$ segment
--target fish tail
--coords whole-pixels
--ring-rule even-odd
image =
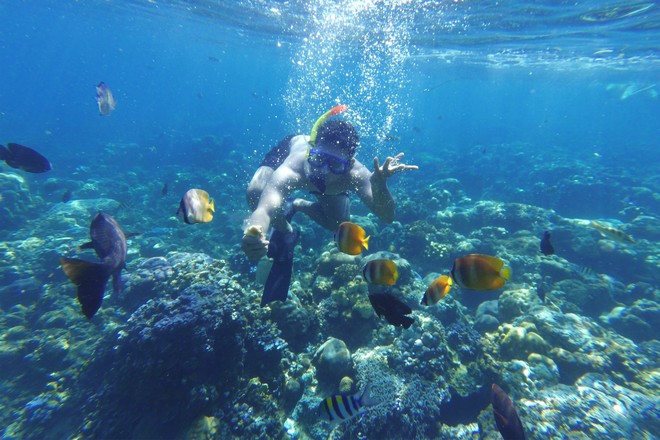
[[[368,251],[368,245],[370,237],[371,236],[368,236],[363,240],[362,244],[366,251],[367,249]]]
[[[358,401],[362,407],[367,407],[376,405],[381,402],[372,395],[371,387],[371,383],[367,382],[364,389],[359,397]]]
[[[512,270],[508,267],[504,267],[500,273],[500,274],[505,280],[510,281],[511,271]]]
[[[209,205],[209,209],[211,212],[215,212],[214,201],[215,200],[210,200]]]
[[[77,287],[77,296],[78,300],[81,305],[83,314],[90,320],[101,306],[106,285],[110,276],[110,273],[105,264],[91,262],[70,258],[61,258],[60,262],[64,271],[67,276]]]

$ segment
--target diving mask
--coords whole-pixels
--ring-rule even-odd
[[[343,159],[335,155],[316,149],[310,148],[308,150],[306,159],[312,168],[318,169],[326,167],[331,173],[338,175],[345,174],[351,166],[351,161]]]

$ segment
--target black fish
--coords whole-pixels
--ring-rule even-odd
[[[63,194],[61,199],[63,203],[66,203],[70,201],[72,196],[72,190],[68,189]]]
[[[545,255],[551,255],[555,253],[554,247],[553,246],[550,241],[551,236],[549,231],[545,231],[541,240],[540,245],[540,251]]]
[[[405,315],[412,313],[412,309],[407,305],[399,300],[394,296],[388,293],[375,293],[373,294],[369,294],[369,299],[377,315],[380,317],[384,316],[388,323],[397,327],[402,326],[407,329],[413,324],[414,319]]]
[[[52,168],[50,163],[43,155],[28,147],[10,142],[6,147],[0,145],[0,160],[4,160],[11,167],[32,173],[41,173],[49,171]]]
[[[168,184],[169,183],[165,182],[161,190],[161,194],[162,196],[166,196],[168,193]]]
[[[504,440],[525,440],[525,436],[523,428],[514,406],[511,400],[508,396],[497,384],[492,384],[492,403],[494,416],[498,429]]]
[[[101,306],[106,285],[109,277],[113,275],[113,289],[116,294],[121,288],[121,271],[125,266],[127,251],[126,236],[114,218],[100,211],[92,221],[90,227],[90,234],[92,241],[81,245],[79,249],[94,249],[101,262],[91,262],[70,258],[61,258],[60,262],[65,273],[77,287],[77,298],[82,307],[82,312],[90,320]]]

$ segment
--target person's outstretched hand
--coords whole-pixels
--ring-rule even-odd
[[[404,153],[400,153],[393,157],[387,157],[382,167],[380,167],[378,157],[374,157],[374,177],[379,177],[383,179],[386,179],[399,172],[410,170],[417,170],[419,166],[413,165],[406,165],[398,161],[404,156]]]

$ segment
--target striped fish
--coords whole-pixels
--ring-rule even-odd
[[[323,400],[319,408],[319,414],[330,422],[347,420],[359,414],[364,412],[366,407],[374,405],[377,403],[370,398],[370,387],[368,383],[363,392],[350,395],[343,394],[339,395],[334,395]]]
[[[363,276],[366,281],[371,284],[385,285],[390,286],[394,285],[399,276],[397,266],[394,261],[387,259],[378,259],[367,262],[363,269]]]

